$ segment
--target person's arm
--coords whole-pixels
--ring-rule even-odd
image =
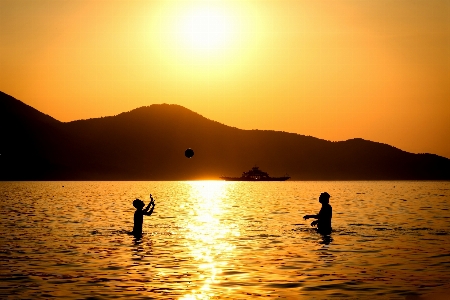
[[[304,220],[306,220],[310,218],[313,218],[318,219],[319,217],[319,215],[306,215],[302,218],[304,218]]]
[[[319,220],[325,216],[323,216],[324,212],[322,207],[321,209],[317,215],[309,215],[309,217],[317,219],[311,223],[311,226],[316,226],[319,222]]]
[[[150,199],[151,199],[147,206],[143,211],[144,213],[148,212],[150,208],[152,205],[152,203],[154,207],[154,198],[153,200],[151,193],[150,195]]]
[[[316,226],[319,222],[318,218],[317,220],[316,220],[310,223],[312,224],[309,225],[313,226]]]
[[[155,207],[155,204],[152,200],[151,203],[148,205],[152,204],[152,206],[150,210],[149,211],[145,211],[144,214],[145,215],[150,216],[152,214]]]

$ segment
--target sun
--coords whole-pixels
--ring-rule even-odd
[[[177,38],[180,42],[183,48],[189,51],[203,53],[220,52],[232,46],[232,40],[235,32],[235,24],[233,24],[231,15],[226,10],[221,7],[209,6],[202,6],[192,7],[183,12],[177,22],[176,30]]]
[[[247,72],[244,66],[251,65],[258,58],[265,32],[263,19],[254,6],[256,1],[244,0],[235,1],[225,0],[172,0],[159,2],[159,6],[152,7],[151,14],[147,22],[142,23],[142,27],[148,29],[142,42],[142,51],[149,50],[148,55],[149,59],[154,60],[160,71],[158,76],[162,76],[171,82],[179,79],[190,88],[204,87],[205,79],[212,80],[219,79],[224,80],[229,78],[235,80]]]

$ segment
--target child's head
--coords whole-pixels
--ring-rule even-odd
[[[135,199],[133,202],[133,206],[137,209],[143,209],[145,205],[145,204],[142,200],[138,199]]]
[[[326,192],[324,192],[320,194],[319,198],[319,202],[323,204],[328,204],[329,202],[330,195]]]

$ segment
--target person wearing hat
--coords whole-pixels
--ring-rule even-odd
[[[327,235],[331,233],[332,229],[331,227],[332,209],[331,204],[330,206],[329,201],[330,195],[326,192],[323,193],[321,193],[319,197],[319,201],[322,205],[321,209],[317,215],[306,215],[303,217],[305,221],[306,220],[310,218],[315,218],[316,220],[311,223],[311,226],[316,226],[317,224],[317,231],[321,234]]]

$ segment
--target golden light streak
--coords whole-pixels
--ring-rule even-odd
[[[223,220],[223,216],[226,212],[224,199],[226,199],[227,188],[230,183],[215,181],[200,181],[196,182],[191,182],[190,202],[192,206],[192,215],[190,218],[190,223],[186,225],[189,230],[186,236],[188,243],[187,247],[191,250],[194,262],[198,263],[198,276],[197,281],[203,282],[202,284],[180,299],[208,299],[215,295],[211,286],[219,282],[218,276],[222,273],[222,268],[226,267],[226,255],[231,253],[235,247],[228,242],[228,236],[239,235],[237,227],[232,227]]]

